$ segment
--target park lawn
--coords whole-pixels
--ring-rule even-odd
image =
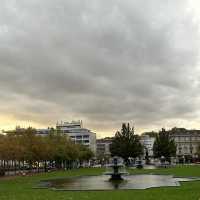
[[[47,173],[37,174],[33,176],[27,177],[18,177],[13,179],[7,180],[0,179],[0,200],[83,200],[131,200],[129,199],[138,200],[200,200],[200,181],[183,183],[182,182],[181,187],[169,187],[155,188],[143,190],[129,190],[107,191],[84,191],[80,192],[58,191],[54,191],[50,189],[32,189],[37,185],[40,180],[44,180],[54,178],[65,177],[70,176],[91,175],[95,175],[103,173],[105,169],[76,169],[78,170],[64,171],[53,172]],[[178,167],[165,169],[143,170],[133,170],[135,169],[128,170],[132,174],[142,174],[146,173],[163,174],[172,174],[176,176],[200,176],[200,166],[180,166]]]

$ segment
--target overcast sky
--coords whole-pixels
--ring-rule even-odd
[[[162,127],[170,128],[174,126],[190,128],[200,128],[200,61],[199,57],[200,41],[200,20],[199,16],[200,8],[199,0],[99,0],[1,0],[0,13],[0,129],[14,128],[16,125],[41,127],[54,126],[57,120],[68,121],[82,119],[85,126],[97,132],[98,136],[113,135],[120,127],[122,122],[129,122],[134,123],[138,133],[149,130],[156,130]]]

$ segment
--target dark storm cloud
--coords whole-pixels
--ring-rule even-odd
[[[1,3],[0,14],[0,77],[1,103],[0,110],[2,114],[12,113],[16,119],[31,120],[39,123],[48,124],[63,118],[70,120],[74,117],[85,119],[92,128],[113,129],[116,124],[125,121],[133,120],[141,127],[167,120],[171,118],[185,119],[193,117],[198,117],[194,114],[198,111],[199,89],[198,85],[199,37],[199,28],[193,19],[193,15],[188,9],[188,1],[184,0],[154,1],[137,0],[131,1],[107,1],[103,0],[85,1],[80,0],[68,1],[61,0],[57,1],[41,1],[37,0],[25,1],[6,0]]]

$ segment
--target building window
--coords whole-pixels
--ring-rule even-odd
[[[184,153],[188,153],[188,149],[185,145],[184,149]]]
[[[182,148],[180,147],[177,149],[179,150],[179,154],[183,153],[182,152]]]

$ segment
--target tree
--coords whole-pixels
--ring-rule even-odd
[[[156,137],[157,136],[157,132],[152,131],[150,132],[146,132],[141,135],[148,135],[150,137]]]
[[[134,128],[130,128],[129,122],[126,126],[126,123],[124,123],[123,122],[121,131],[117,131],[113,140],[111,144],[110,150],[112,156],[119,156],[123,158],[128,165],[128,161],[129,157],[131,157],[135,158],[141,156],[143,153],[143,148],[139,140],[139,136],[134,134]]]
[[[149,164],[150,162],[148,150],[149,149],[145,148],[145,158],[146,164]]]
[[[154,157],[159,158],[163,157],[164,156],[166,160],[170,162],[170,157],[172,157],[176,155],[176,145],[173,139],[170,139],[169,132],[166,132],[165,129],[162,129],[158,134],[156,137],[153,147]]]
[[[64,134],[59,130],[50,129],[50,133],[45,137],[38,135],[36,130],[30,127],[26,129],[22,129],[16,128],[16,130],[10,132],[5,135],[0,135],[0,167],[4,170],[12,170],[17,168],[21,169],[21,165],[24,170],[28,163],[30,169],[37,167],[38,172],[42,166],[46,172],[49,167],[53,167],[69,169],[73,167],[77,164],[78,160],[88,160],[94,156],[90,149],[84,146],[83,147],[79,145],[74,143],[68,136]]]
[[[24,156],[24,161],[26,161],[29,165],[30,169],[32,169],[32,168],[35,163],[35,162],[39,160],[41,150],[40,147],[40,142],[38,136],[36,136],[36,129],[29,127],[22,133],[21,132],[21,136],[20,136],[22,141],[21,141],[24,148],[24,153],[23,158]]]
[[[93,156],[94,158],[94,153],[87,147],[83,145],[79,144],[81,145],[78,145],[79,149],[79,156],[78,154],[79,159],[81,162],[84,161],[89,161]]]

